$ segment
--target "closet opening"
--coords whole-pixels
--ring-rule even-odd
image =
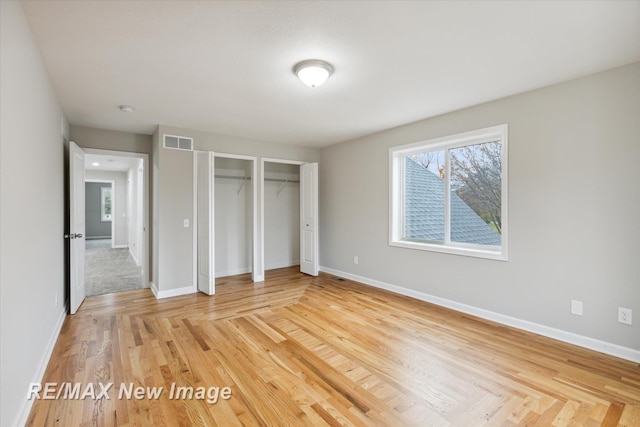
[[[223,277],[253,272],[254,211],[255,207],[254,186],[254,160],[238,158],[222,157],[216,153],[214,161],[214,202],[215,256],[215,278]]]
[[[300,164],[282,163],[266,160],[263,164],[263,200],[264,214],[263,219],[264,241],[264,269],[269,270],[300,265]]]

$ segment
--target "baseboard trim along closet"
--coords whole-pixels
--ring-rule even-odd
[[[564,342],[634,362],[640,363],[640,351],[630,348],[580,335],[566,331],[527,321],[443,298],[376,280],[330,268],[321,266],[319,270],[330,274],[410,297],[481,318]]]
[[[193,286],[188,286],[167,290],[159,291],[155,283],[151,282],[151,289],[156,299],[160,299],[190,294],[197,292]]]
[[[276,269],[285,268],[295,266],[299,266],[300,264],[299,258],[298,260],[292,260],[287,262],[279,263],[274,263],[265,265],[265,270],[269,270]]]
[[[67,301],[62,309],[57,320],[53,331],[46,348],[41,358],[38,369],[32,380],[33,383],[41,383],[45,372],[52,355],[56,343],[59,336],[66,317],[69,310],[69,305]],[[20,409],[13,425],[19,426],[22,425],[26,425],[26,423],[35,399],[25,399]],[[28,389],[24,389],[25,397],[28,393]]]
[[[221,271],[217,271],[215,274],[215,278],[220,278],[224,277],[237,275],[250,273],[251,272],[251,268],[252,267],[248,266],[246,267],[238,268],[234,269]]]

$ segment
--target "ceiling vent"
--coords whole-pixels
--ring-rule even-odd
[[[193,151],[193,138],[171,135],[163,134],[163,147],[169,149],[173,149],[189,151]]]

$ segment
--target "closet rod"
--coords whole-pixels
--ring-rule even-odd
[[[250,180],[253,179],[249,176],[236,176],[218,175],[214,175],[215,178],[229,179],[246,180]]]
[[[301,181],[297,180],[280,179],[274,178],[266,178],[263,180],[273,182],[296,183],[298,183]]]
[[[215,175],[215,178],[228,179],[247,180],[249,180],[253,179],[251,177],[237,176]],[[277,182],[299,183],[301,181],[297,180],[292,180],[273,178],[265,178],[264,181]]]

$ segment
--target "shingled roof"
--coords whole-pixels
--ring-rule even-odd
[[[441,178],[406,156],[405,167],[405,238],[433,241],[443,241],[445,220],[444,213],[444,206],[445,183]],[[459,197],[454,192],[451,196],[451,241],[456,242],[500,246],[502,237],[487,224]]]

